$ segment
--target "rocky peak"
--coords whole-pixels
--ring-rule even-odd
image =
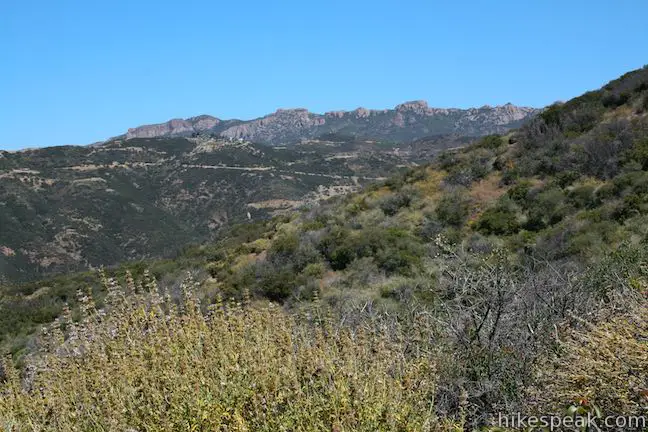
[[[343,118],[344,116],[347,112],[338,110],[339,111],[330,111],[325,113],[324,115],[325,117],[334,118]]]
[[[217,118],[207,115],[202,115],[186,119],[173,119],[164,123],[145,125],[128,129],[126,135],[126,139],[139,138],[150,138],[172,136],[189,135],[193,133],[204,132],[220,124],[221,120]]]
[[[275,115],[297,115],[310,114],[307,108],[280,108],[276,110]]]
[[[356,118],[368,118],[372,113],[372,111],[368,109],[361,107],[360,107],[353,111],[354,115],[355,113]]]
[[[286,120],[290,121],[291,119],[300,120],[310,119],[312,117],[317,115],[310,113],[307,109],[303,108],[282,109],[277,109],[275,113],[261,118],[269,122],[275,121],[279,119]]]
[[[540,110],[533,108],[516,106],[510,103],[504,105],[491,108],[493,112],[495,123],[500,125],[522,120],[532,115],[537,114]]]
[[[208,115],[202,115],[188,119],[189,122],[192,123],[194,130],[197,132],[205,131],[213,128],[221,123],[221,120],[215,117]]]
[[[230,127],[221,132],[221,136],[237,139],[242,138],[253,141],[266,141],[275,139],[284,134],[298,135],[301,131],[309,128],[323,125],[326,122],[324,116],[317,114],[310,113],[307,109],[301,108],[295,108],[293,109],[279,109],[274,113],[245,123]]]
[[[188,121],[181,119],[172,119],[165,123],[146,125],[128,129],[126,136],[127,139],[138,138],[149,138],[166,136],[185,133],[192,131],[193,129],[192,125]]]
[[[529,113],[532,109],[525,107],[519,107],[514,105],[509,102],[502,106],[496,107],[499,111],[521,118],[525,115]]]
[[[428,114],[430,110],[428,104],[425,100],[417,100],[415,101],[411,101],[405,102],[396,106],[395,110],[399,112],[413,112],[417,114],[423,115]]]

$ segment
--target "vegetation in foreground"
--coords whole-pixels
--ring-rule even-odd
[[[411,336],[424,328],[404,328],[396,321],[366,322],[352,328],[338,325],[315,305],[306,316],[292,316],[268,302],[212,304],[204,316],[188,282],[183,287],[183,301],[179,305],[162,300],[155,283],[150,280],[144,287],[130,283],[125,292],[108,280],[109,297],[107,313],[97,312],[90,296],[82,296],[83,319],[76,323],[68,316],[51,328],[32,364],[32,374],[22,384],[11,367],[0,400],[0,425],[7,430],[82,430],[86,431],[125,430],[167,431],[172,430],[279,431],[428,430],[451,427],[436,418],[434,413],[435,377],[435,347],[423,344],[414,349],[407,344]]]
[[[589,322],[579,318],[574,325],[565,320],[552,342],[544,338],[548,326],[529,331],[510,326],[511,303],[497,296],[489,306],[473,304],[469,315],[462,317],[455,308],[445,321],[441,312],[418,307],[398,316],[363,309],[349,310],[344,316],[315,300],[299,312],[290,313],[274,303],[243,297],[242,301],[202,305],[194,292],[198,285],[189,278],[182,285],[179,301],[173,301],[146,272],[143,283],[135,283],[128,274],[125,288],[104,277],[104,285],[108,293],[104,307],[98,310],[92,296],[79,291],[80,319],[74,320],[69,309],[38,337],[38,348],[23,360],[22,375],[9,359],[2,367],[4,377],[0,389],[0,426],[7,431],[137,430],[310,431],[365,431],[496,430],[494,412],[484,418],[485,408],[530,413],[561,413],[566,407],[608,415],[645,415],[648,360],[648,303],[637,287],[648,287],[648,279],[635,275],[621,282],[622,286],[605,310]],[[525,298],[527,286],[498,282],[497,268],[489,266],[473,280],[468,273],[454,275],[469,283],[465,289],[483,289],[492,283],[498,295]],[[499,308],[491,318],[484,307]],[[520,303],[515,302],[517,313],[526,313]],[[492,405],[476,409],[479,402]],[[623,262],[614,256],[615,267]],[[516,394],[525,396],[516,402]]]

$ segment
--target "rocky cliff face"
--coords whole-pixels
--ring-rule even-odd
[[[141,138],[149,138],[171,136],[181,136],[208,131],[216,127],[221,123],[220,119],[207,115],[199,116],[187,119],[173,119],[161,124],[146,125],[129,129],[126,134],[126,139]]]
[[[196,133],[210,133],[224,138],[244,140],[273,145],[292,143],[314,138],[325,134],[338,133],[369,139],[403,142],[414,140],[429,136],[448,134],[475,136],[493,133],[500,133],[518,126],[524,121],[537,114],[541,110],[525,107],[520,107],[509,104],[494,107],[486,106],[468,109],[444,108],[431,108],[425,100],[404,102],[389,110],[372,110],[360,107],[352,111],[333,111],[322,114],[312,113],[303,108],[293,109],[280,109],[273,113],[257,119],[248,121],[223,121],[217,118],[205,115],[184,120],[176,119],[160,124],[144,126],[128,130],[125,139],[179,136],[186,136]]]
[[[295,135],[308,135],[308,131],[314,130],[325,124],[325,119],[323,116],[311,113],[307,110],[302,108],[296,109],[279,109],[274,113],[256,120],[251,121],[235,126],[229,128],[221,132],[221,136],[228,138],[249,140],[258,142],[269,143],[280,143],[288,137]]]

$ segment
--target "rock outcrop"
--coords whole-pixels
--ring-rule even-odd
[[[199,116],[187,119],[173,119],[163,123],[150,125],[146,125],[129,129],[126,134],[126,139],[139,138],[150,138],[172,136],[181,136],[208,131],[221,123],[220,119],[207,115]]]
[[[179,136],[187,136],[198,133],[207,133],[230,139],[238,139],[274,145],[296,142],[332,133],[339,133],[371,139],[404,142],[431,136],[446,134],[473,136],[502,132],[518,126],[524,121],[537,114],[541,110],[525,107],[520,107],[509,104],[494,107],[488,106],[466,109],[430,107],[426,101],[419,100],[401,103],[391,110],[374,110],[360,107],[352,111],[331,111],[324,114],[313,113],[304,108],[288,109],[279,109],[275,112],[260,118],[248,121],[225,121],[206,115],[185,119],[176,119],[160,124],[142,126],[128,130],[125,139]]]

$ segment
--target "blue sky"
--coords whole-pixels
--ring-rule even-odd
[[[0,149],[70,144],[87,144],[122,133],[129,127],[207,113],[223,118],[254,118],[284,107],[306,107],[315,112],[359,107],[388,108],[406,100],[423,99],[437,107],[464,107],[511,103],[538,107],[581,94],[648,62],[648,3],[644,0],[604,1],[548,0],[526,1],[336,1],[170,1],[162,0],[58,1],[2,0],[0,10]]]

